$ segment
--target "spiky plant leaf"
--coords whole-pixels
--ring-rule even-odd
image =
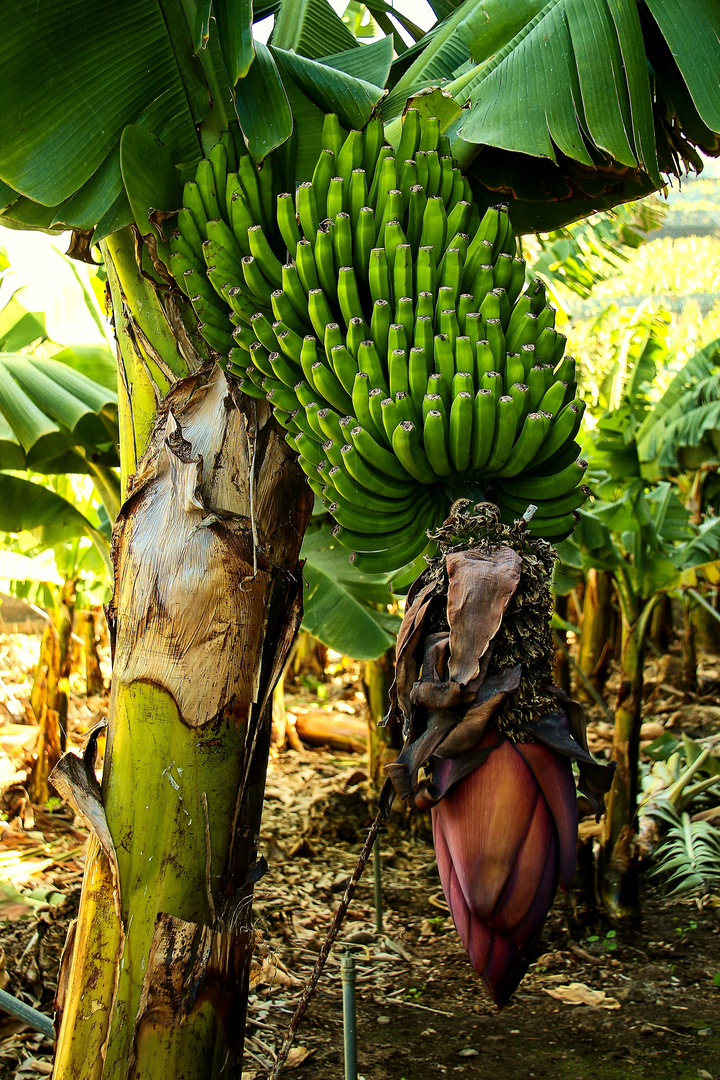
[[[668,801],[659,801],[652,814],[670,826],[655,854],[655,863],[650,875],[659,878],[671,896],[692,893],[703,895],[720,890],[720,831],[705,821],[693,821],[687,811],[679,815]]]

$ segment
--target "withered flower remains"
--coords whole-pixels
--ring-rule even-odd
[[[394,716],[403,723],[405,743],[399,757],[385,768],[397,794],[418,809],[432,808],[434,842],[443,889],[460,938],[498,1007],[506,1004],[529,966],[558,885],[568,888],[576,866],[577,804],[571,760],[579,763],[579,787],[600,814],[612,777],[612,768],[594,761],[588,752],[583,709],[551,684],[550,578],[556,553],[548,543],[528,536],[521,525],[502,527],[496,507],[484,502],[469,514],[470,503],[460,500],[438,534],[441,553],[412,588],[398,637],[396,675],[388,718]]]

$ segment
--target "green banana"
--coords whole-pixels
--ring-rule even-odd
[[[347,348],[344,344],[339,344],[332,347],[330,361],[333,369],[341,385],[348,395],[352,394],[355,378],[358,373],[358,364]]]
[[[318,230],[320,226],[320,217],[318,211],[312,183],[307,181],[300,184],[296,193],[296,211],[304,237],[314,245]]]
[[[450,415],[449,428],[449,442],[450,458],[455,469],[460,473],[464,473],[468,470],[470,463],[473,420],[473,394],[466,391],[461,391],[453,397]]]
[[[364,319],[355,317],[350,320],[346,337],[347,348],[355,359],[357,358],[362,341],[367,339],[370,332]]]
[[[436,475],[440,477],[451,476],[454,471],[448,454],[448,429],[443,413],[433,408],[426,414],[423,430],[423,445],[429,462]]]
[[[312,288],[307,295],[307,311],[311,325],[319,339],[324,340],[326,327],[333,322],[333,314],[323,290],[319,288]]]
[[[370,379],[370,383],[373,388],[381,388],[386,397],[389,392],[386,375],[373,340],[362,341],[358,354],[358,369],[367,373]]]
[[[294,200],[289,193],[280,193],[276,201],[276,218],[279,231],[288,252],[292,254],[303,237],[297,224]]]
[[[550,388],[543,396],[540,403],[538,411],[547,412],[557,417],[562,408],[566,390],[567,390],[567,383],[560,381],[555,381]]]
[[[249,155],[244,155],[238,162],[237,175],[243,189],[254,224],[266,224],[263,213],[261,195],[257,168]]]
[[[360,423],[373,437],[377,442],[386,442],[384,428],[378,430],[370,410],[369,395],[371,387],[369,378],[366,372],[358,371],[355,377],[352,392],[352,401],[354,414]]]
[[[346,441],[344,432],[340,425],[341,417],[336,411],[331,408],[324,408],[317,411],[317,418],[319,426],[323,435],[323,444],[328,440],[335,444],[340,448]]]
[[[523,472],[532,461],[543,440],[545,433],[544,419],[538,412],[531,412],[526,417],[519,435],[504,466],[496,474],[498,478],[511,478]]]
[[[313,253],[313,248],[311,244],[308,240],[302,239],[297,243],[295,251],[295,260],[299,278],[304,290],[308,293],[312,290],[320,287],[317,275],[317,270]]]
[[[556,417],[542,446],[535,457],[534,465],[538,466],[558,455],[566,445],[573,442],[579,430],[585,408],[585,403],[577,399],[565,406]]]
[[[350,432],[352,443],[357,451],[367,463],[384,475],[403,481],[407,481],[410,475],[396,456],[382,445],[361,425],[355,425]]]
[[[449,391],[452,384],[453,379],[455,372],[455,362],[452,344],[446,335],[436,335],[434,338],[434,359],[435,369],[438,374],[442,375],[444,381]]]
[[[384,248],[373,248],[370,253],[368,273],[368,280],[371,297],[373,304],[379,299],[384,299],[390,303],[391,298],[388,267],[386,254]]]
[[[503,486],[508,493],[516,497],[526,497],[530,499],[557,498],[567,494],[579,485],[583,480],[588,464],[581,457],[567,464],[560,472],[545,476],[529,476],[525,478],[515,478],[503,481]]]
[[[437,478],[421,445],[416,426],[412,421],[403,421],[394,428],[392,436],[392,446],[394,453],[407,472],[417,481],[424,484],[433,484]]]
[[[552,499],[537,499],[534,503],[538,508],[535,517],[539,519],[556,517],[580,508],[592,493],[589,487],[582,485],[573,489],[567,495]],[[500,500],[503,507],[521,516],[527,509],[528,503],[527,499],[521,499],[507,494],[499,484]]]
[[[344,413],[349,413],[352,406],[352,400],[340,381],[332,370],[320,361],[312,366],[311,372],[313,384],[326,400],[335,408]]]
[[[572,532],[580,519],[580,515],[576,511],[551,519],[541,519],[536,522],[534,517],[527,525],[527,529],[531,534],[541,536],[556,543],[568,537]]]
[[[332,245],[332,235],[327,227],[322,227],[316,232],[315,243],[313,251],[319,284],[330,301],[334,303],[337,299],[337,282]]]
[[[409,476],[404,479],[399,479],[389,476],[370,465],[358,452],[353,445],[347,444],[341,448],[343,467],[351,478],[367,490],[371,492],[379,492],[389,497],[403,497],[409,493],[409,488],[412,482]]]
[[[374,302],[371,320],[370,334],[378,349],[381,354],[386,355],[388,350],[388,345],[389,331],[391,323],[391,307],[387,300],[383,298],[379,298]]]
[[[394,349],[389,353],[388,360],[388,378],[390,394],[395,399],[398,393],[409,391],[407,355],[404,349]]]
[[[496,369],[494,367],[495,361],[492,350],[487,340],[478,340],[475,346],[475,376],[476,382],[479,386],[484,375]]]
[[[470,456],[470,468],[473,473],[478,473],[484,469],[492,448],[496,417],[495,397],[490,389],[481,388],[475,396],[473,404],[472,433]]]
[[[328,189],[332,178],[335,174],[335,153],[330,148],[323,148],[317,160],[312,177],[312,186],[319,216],[324,217],[328,216],[326,210]]]
[[[421,413],[423,400],[426,390],[428,376],[426,355],[425,350],[414,345],[410,350],[408,364],[408,386],[417,412]]]
[[[335,265],[344,267],[353,266],[353,251],[351,221],[349,214],[340,210],[334,217],[335,224],[331,234]]]
[[[201,158],[196,170],[195,179],[202,202],[207,220],[215,220],[221,217],[221,212],[215,188],[215,179],[213,169],[209,158]]]
[[[189,181],[184,185],[183,196],[183,207],[187,208],[191,214],[195,224],[198,233],[202,239],[206,239],[206,233],[207,215],[197,183],[194,181]]]
[[[353,233],[356,231],[361,211],[367,204],[368,193],[365,169],[354,169],[351,174],[348,195],[348,205]]]
[[[404,509],[389,513],[375,512],[371,514],[359,510],[356,505],[350,504],[340,498],[336,498],[326,504],[328,511],[338,523],[347,529],[366,534],[385,534],[415,522],[417,518],[417,509],[414,503]]]
[[[439,263],[442,256],[446,237],[447,219],[443,202],[438,196],[428,198],[424,213],[419,247],[432,247],[435,266]]]
[[[410,187],[408,194],[406,237],[414,252],[419,248],[422,231],[423,217],[427,200],[424,189],[419,183]]]
[[[404,420],[397,404],[391,397],[384,397],[380,404],[381,418],[388,445],[392,445],[392,440],[394,432],[397,426]]]
[[[407,524],[403,527],[388,531],[378,529],[373,533],[351,530],[339,524],[333,527],[332,533],[342,546],[358,553],[378,553],[405,543],[417,537],[417,520]],[[427,509],[427,499],[418,508],[419,513]]]
[[[488,459],[483,470],[484,474],[489,475],[502,469],[509,457],[514,443],[518,425],[518,417],[513,398],[508,395],[503,395],[498,399],[495,427],[492,444]]]

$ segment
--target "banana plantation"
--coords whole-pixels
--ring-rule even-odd
[[[410,1080],[444,1076],[720,1080],[720,155],[720,12],[714,0],[350,0],[124,0],[44,3],[41,18],[18,0],[4,0],[0,56],[0,909],[0,1079],[109,1080],[275,1080],[296,1070],[308,1080]]]

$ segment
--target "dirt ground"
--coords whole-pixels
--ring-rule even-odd
[[[588,846],[574,892],[557,898],[544,933],[539,956],[507,1008],[500,1013],[488,999],[457,938],[442,895],[426,818],[411,819],[398,809],[381,839],[382,932],[376,930],[371,861],[296,1041],[289,1076],[313,1080],[339,1080],[344,1075],[340,952],[351,948],[356,961],[358,1074],[366,1080],[422,1080],[447,1075],[513,1080],[536,1077],[611,1080],[720,1080],[720,908],[690,900],[667,900],[653,882],[645,886],[642,924],[630,929],[611,927],[594,905]],[[272,756],[261,842],[270,869],[256,887],[256,928],[262,933],[261,968],[251,996],[244,1080],[266,1078],[375,812],[362,755],[303,749]],[[34,809],[34,819],[0,825],[0,986],[50,1014],[59,957],[68,924],[76,912],[83,865],[84,833],[63,806]],[[0,780],[3,786],[12,769],[20,776],[33,747],[28,734],[22,739],[33,654],[32,638],[0,636]],[[0,1012],[0,1080],[50,1075],[52,1050],[50,1042]],[[697,736],[715,733],[720,725],[714,699],[675,698],[669,689],[653,701],[648,721]],[[72,676],[71,742],[80,738],[107,709],[106,698],[85,700],[81,677]],[[342,699],[344,714],[363,707],[352,673],[339,672],[329,698]],[[608,724],[601,716],[592,731],[595,753],[608,750]]]

